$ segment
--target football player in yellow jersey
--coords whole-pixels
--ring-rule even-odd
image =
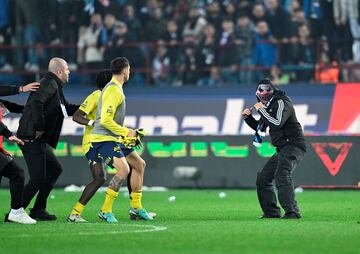
[[[74,207],[68,218],[68,222],[86,222],[81,216],[84,206],[90,199],[96,191],[105,181],[104,167],[103,160],[111,167],[116,168],[113,161],[125,157],[126,165],[132,170],[128,177],[128,188],[130,196],[130,208],[129,213],[131,219],[140,219],[151,220],[157,215],[151,212],[149,213],[143,208],[141,203],[142,195],[141,188],[142,190],[145,163],[132,147],[126,147],[122,144],[118,143],[120,137],[105,132],[104,136],[103,127],[107,127],[106,124],[101,124],[100,116],[98,120],[100,130],[95,133],[95,137],[93,145],[94,149],[89,150],[88,138],[84,137],[83,144],[83,148],[90,163],[94,180],[86,187],[79,201]],[[111,182],[106,194],[106,199],[101,213],[101,218],[109,222],[117,222],[112,212],[112,203],[118,192],[113,190],[119,189],[124,176],[121,176],[121,180],[119,185],[119,176],[115,175]],[[79,118],[75,117],[74,120],[79,123],[85,125],[92,125],[93,122],[85,117],[87,112],[92,112],[97,106],[92,103],[90,99],[97,93],[93,92],[83,103],[84,108]],[[123,99],[124,95],[120,93],[114,98],[110,98],[120,90],[112,85],[119,85],[116,79],[108,83],[113,83],[108,91],[109,96],[101,100],[98,114],[101,115],[102,101],[108,107],[113,107],[111,99]],[[107,109],[104,119],[111,118],[117,118],[119,114],[115,117],[113,110]],[[123,123],[124,112],[121,112],[123,116],[119,123],[122,130],[127,128],[121,126]],[[112,63],[112,69],[116,68],[116,64]],[[128,77],[124,77],[123,82],[127,81]],[[119,71],[113,70],[115,76]],[[102,159],[99,159],[99,154],[101,155]],[[125,104],[124,100],[120,104]],[[127,173],[122,171],[119,173]],[[114,106],[115,110],[117,106]],[[122,93],[122,83],[121,86]]]
[[[132,171],[130,180],[131,184],[130,203],[131,207],[129,213],[145,220],[153,220],[153,218],[142,206],[141,200],[142,198],[142,183],[145,167],[145,162],[136,152],[133,147],[127,147],[119,141],[123,139],[135,138],[139,135],[137,131],[124,126],[125,112],[125,96],[123,90],[123,85],[129,80],[130,72],[130,65],[128,60],[123,57],[117,57],[111,61],[111,69],[113,76],[112,80],[106,85],[101,94],[98,105],[94,127],[91,133],[91,147],[89,153],[90,160],[96,163],[100,161],[105,163],[117,171],[111,180],[107,189],[104,203],[98,215],[102,219],[110,223],[115,223],[118,221],[112,211],[113,203],[117,196],[121,185],[127,177],[131,167]]]
[[[109,70],[103,70],[97,74],[96,82],[98,89],[96,90],[87,97],[73,116],[73,120],[78,123],[86,126],[82,142],[82,149],[86,157],[91,147],[90,136],[94,123],[96,116],[97,107],[98,103],[101,93],[101,91],[105,86],[112,78],[112,72]],[[103,163],[93,163],[89,164],[93,179],[85,188],[79,200],[71,212],[67,219],[68,222],[87,222],[81,217],[81,213],[85,206],[88,202],[93,196],[96,192],[105,182],[106,177],[105,167]]]

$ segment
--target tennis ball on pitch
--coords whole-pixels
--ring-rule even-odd
[[[174,196],[170,196],[168,199],[169,202],[174,202],[176,199],[176,197]]]

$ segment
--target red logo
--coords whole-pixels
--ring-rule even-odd
[[[312,146],[321,160],[332,176],[335,176],[339,171],[349,152],[350,148],[352,147],[352,143],[312,143]],[[338,155],[336,157],[334,161],[332,160],[326,151],[326,149],[334,149],[338,151]]]

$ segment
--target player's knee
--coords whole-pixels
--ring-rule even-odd
[[[143,159],[139,159],[137,162],[136,166],[135,167],[136,170],[140,173],[144,173],[146,165],[146,163]]]
[[[97,186],[102,186],[106,181],[106,179],[104,175],[100,175],[96,176],[94,180]]]

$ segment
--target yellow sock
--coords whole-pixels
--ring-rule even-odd
[[[131,192],[130,197],[130,206],[133,208],[138,209],[142,209],[142,205],[141,201],[142,197],[142,192]]]
[[[113,203],[117,196],[118,196],[118,192],[115,191],[109,188],[108,188],[106,192],[105,200],[102,207],[101,211],[104,213],[112,212]]]
[[[71,214],[80,215],[83,211],[85,207],[84,205],[83,205],[79,202],[77,202],[75,206],[73,208],[71,212]]]

